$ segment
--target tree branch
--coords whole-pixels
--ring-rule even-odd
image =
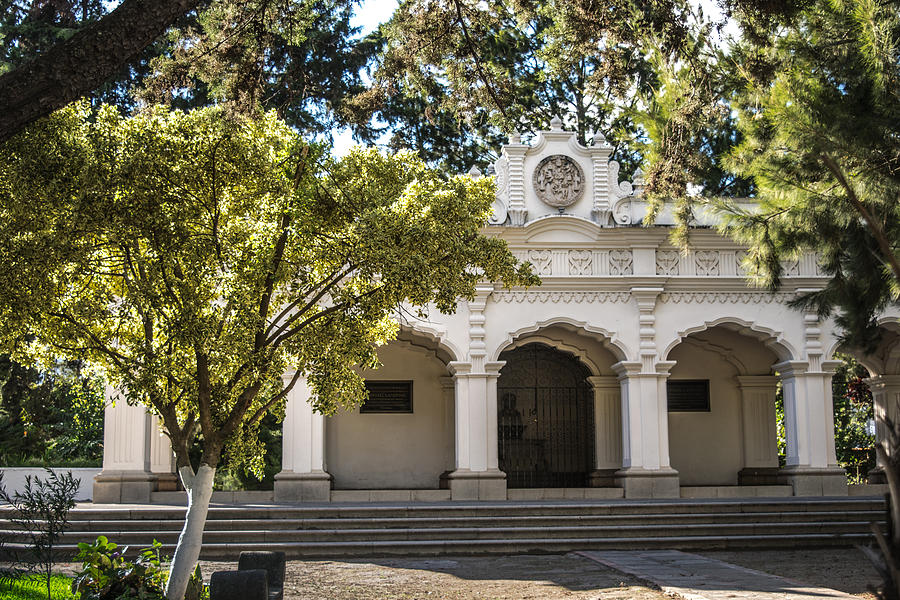
[[[50,50],[0,77],[0,142],[6,140],[32,121],[44,116],[93,91],[118,72],[180,17],[200,4],[200,0],[124,0],[117,8],[97,22],[77,32],[69,39],[53,46]]]
[[[849,201],[867,224],[883,255],[884,260],[890,265],[896,281],[900,283],[900,263],[881,225],[873,216],[857,195],[837,163],[828,154],[822,154],[822,160],[827,168],[831,171],[847,194]]]

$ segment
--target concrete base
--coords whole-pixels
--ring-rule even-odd
[[[609,487],[615,486],[615,478],[617,469],[613,468],[614,469],[596,469],[588,475],[588,487],[594,488]]]
[[[307,473],[295,473],[291,471],[283,471],[275,475],[274,490],[274,502],[279,503],[324,502],[330,502],[331,496],[332,477],[329,473],[322,471]]]
[[[680,486],[678,472],[671,468],[651,470],[630,467],[615,472],[615,485],[624,489],[625,498],[680,498]]]
[[[472,471],[465,469],[457,469],[446,476],[451,494],[451,500],[457,501],[488,500],[494,501],[507,499],[506,474],[499,470],[487,471]]]
[[[154,473],[157,479],[156,491],[160,492],[177,491],[181,490],[180,481],[175,473]]]
[[[886,484],[887,482],[883,467],[878,465],[868,472],[866,480],[868,484]]]
[[[781,470],[777,467],[746,467],[737,473],[739,486],[779,485],[782,481],[780,477]]]
[[[97,504],[115,504],[122,503],[149,504],[151,499],[151,493],[155,491],[157,482],[157,475],[144,471],[102,471],[94,477],[92,501]]]
[[[848,487],[845,470],[841,468],[821,468],[795,467],[785,467],[780,470],[780,477],[782,482],[792,486],[794,496],[848,496]]]

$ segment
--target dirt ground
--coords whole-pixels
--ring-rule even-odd
[[[533,555],[470,557],[403,558],[288,561],[284,600],[669,600],[668,596],[652,586],[571,552],[565,555]],[[877,573],[857,548],[839,549],[715,551],[698,553],[705,556],[822,587],[832,588],[869,600],[875,598],[866,588],[877,580]],[[207,582],[212,571],[236,569],[236,563],[203,561],[201,567]],[[60,571],[72,574],[78,564],[57,564]]]
[[[630,577],[575,554],[561,555],[477,557],[401,558],[309,561],[290,561],[287,569],[284,600],[577,600],[668,600],[664,594]],[[236,568],[234,564],[203,562],[202,567],[206,580],[213,571]]]
[[[868,591],[867,586],[876,582],[878,578],[876,571],[860,550],[855,548],[837,549],[787,550],[762,551],[758,550],[701,552],[697,554],[787,578],[838,590],[865,598],[876,597]]]

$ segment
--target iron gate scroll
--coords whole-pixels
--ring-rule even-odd
[[[542,344],[533,343],[502,353],[499,360],[506,361],[498,381],[498,452],[500,469],[506,473],[508,488],[554,487],[586,487],[594,462],[594,420],[591,388],[587,380],[590,373],[574,356]]]

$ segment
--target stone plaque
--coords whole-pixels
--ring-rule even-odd
[[[560,209],[560,210],[575,203],[582,197],[584,190],[584,175],[579,165],[566,155],[553,155],[542,159],[535,169],[533,175],[533,184],[538,198],[547,205]]]

